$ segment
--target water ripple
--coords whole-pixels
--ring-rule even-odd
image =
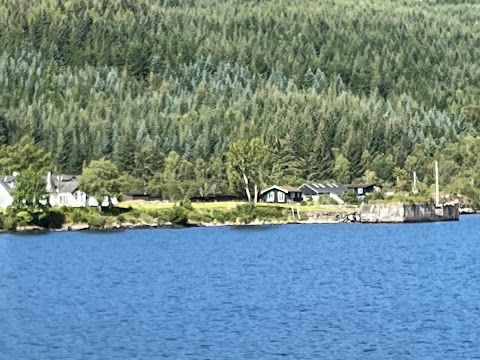
[[[361,224],[167,230],[102,233],[55,233],[38,236],[1,235],[0,240],[0,359],[219,359],[480,359],[480,308],[478,304],[480,269],[477,261],[480,257],[480,216],[464,217],[459,223],[366,226]]]

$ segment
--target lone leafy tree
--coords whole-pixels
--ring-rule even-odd
[[[99,203],[99,209],[104,198],[107,198],[109,203],[109,207],[112,206],[112,198],[121,195],[121,187],[120,174],[116,165],[112,162],[105,159],[92,161],[88,166],[84,168],[83,172],[79,179],[80,188],[90,195],[95,197]]]
[[[264,183],[268,176],[267,172],[270,167],[271,157],[268,147],[258,138],[254,138],[250,140],[239,140],[231,144],[227,156],[227,174],[230,185],[234,187],[242,184],[249,202],[257,203],[258,192],[260,188]]]
[[[13,202],[11,208],[16,216],[20,216],[22,213],[22,220],[26,223],[38,223],[44,217],[48,215],[48,202],[45,184],[44,180],[39,172],[32,168],[28,168],[20,173],[15,178],[15,185],[13,193]]]

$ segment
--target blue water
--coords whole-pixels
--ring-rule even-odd
[[[168,230],[142,230],[106,233],[51,233],[43,235],[0,235],[0,359],[260,359],[480,359],[480,216],[463,217],[460,222],[404,225],[373,225],[351,224]]]

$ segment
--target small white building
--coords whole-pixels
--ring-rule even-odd
[[[5,209],[13,203],[13,195],[14,177],[12,176],[1,176],[0,179],[0,208]]]
[[[77,175],[56,175],[49,172],[44,178],[46,185],[46,192],[48,197],[48,201],[51,206],[81,207],[90,206],[99,206],[98,200],[93,197],[88,196],[84,191],[80,190],[77,178]],[[13,203],[13,193],[15,186],[15,176],[0,176],[0,208],[5,209]],[[103,199],[102,206],[108,206],[108,198]],[[113,198],[111,203],[115,204],[117,203],[117,199]]]

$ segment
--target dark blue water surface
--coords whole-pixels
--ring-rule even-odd
[[[480,216],[463,217],[460,222],[402,225],[372,225],[350,224],[233,228],[197,228],[177,230],[144,230],[104,233],[51,233],[43,235],[0,235],[0,359],[156,359],[166,357],[180,359],[480,359]]]

